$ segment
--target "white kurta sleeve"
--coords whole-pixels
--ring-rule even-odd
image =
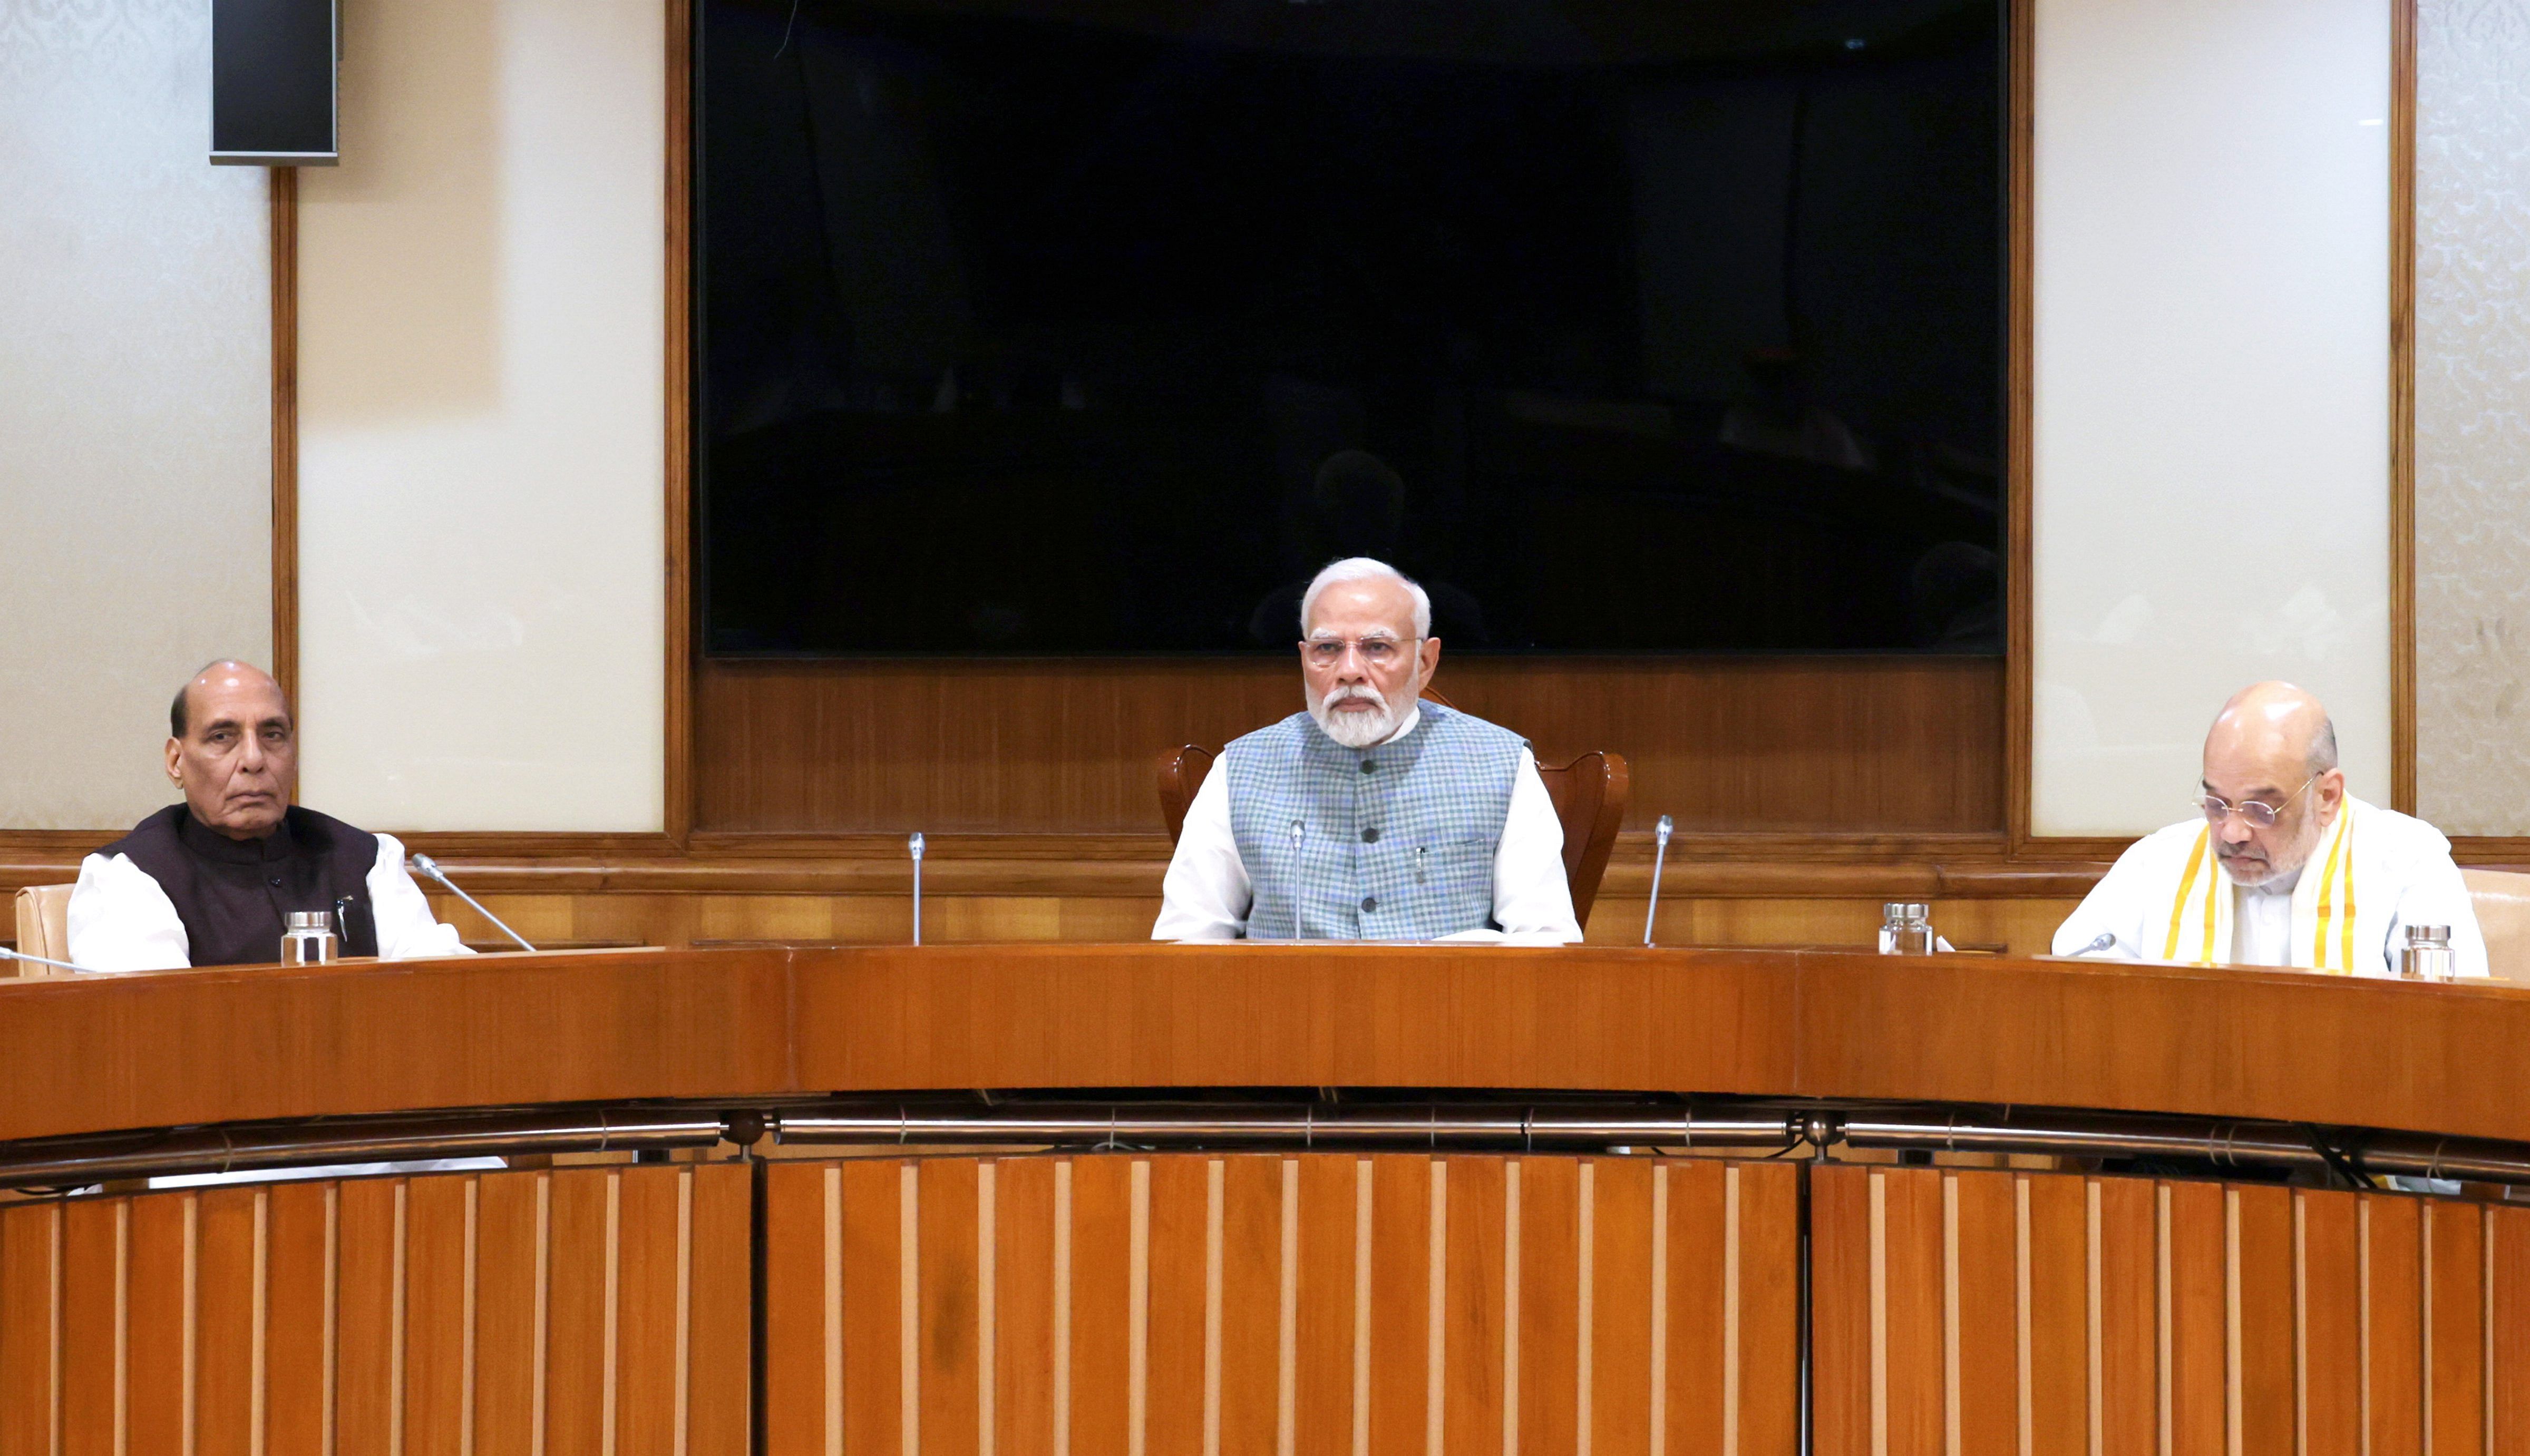
[[[378,855],[366,879],[380,958],[388,960],[461,955],[474,953],[463,944],[456,928],[436,921],[428,902],[405,867],[405,848],[393,836],[378,834]]]
[[[1539,944],[1572,944],[1582,940],[1563,860],[1564,831],[1531,752],[1523,747],[1495,862],[1493,917],[1506,940]]]
[[[85,972],[131,972],[190,967],[190,940],[175,905],[159,884],[123,854],[108,859],[92,853],[84,858],[67,911],[70,959]]]
[[[2051,944],[2052,953],[2062,956],[2086,954],[2098,958],[2146,959],[2144,912],[2151,864],[2159,858],[2154,840],[2149,836],[2129,846],[2056,932]],[[2097,948],[2088,948],[2103,935],[2115,936],[2114,943]]]
[[[1232,830],[1225,766],[1218,761],[1195,792],[1164,881],[1162,909],[1151,934],[1154,941],[1227,941],[1240,938],[1254,895]]]

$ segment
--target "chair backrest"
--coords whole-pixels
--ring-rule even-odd
[[[15,901],[18,948],[26,953],[68,961],[67,912],[74,886],[61,885],[23,888],[17,891]],[[22,976],[68,974],[40,964],[19,961],[6,962],[6,968]]]
[[[1563,856],[1577,924],[1585,927],[1629,799],[1629,770],[1623,755],[1601,749],[1558,765],[1539,764],[1540,774],[1563,829]],[[1157,787],[1163,815],[1173,846],[1180,839],[1187,810],[1218,756],[1214,750],[1190,743],[1162,753],[1157,764]]]
[[[2488,952],[2492,975],[2509,981],[2530,983],[2530,874],[2463,868],[2462,874]]]

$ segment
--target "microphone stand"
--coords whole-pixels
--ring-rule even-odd
[[[1663,814],[1656,825],[1656,857],[1644,931],[1643,944],[1646,948],[1653,946],[1654,920],[1656,916],[1666,850],[1674,830],[1674,821],[1671,815]]]
[[[535,947],[453,882],[429,855],[414,852],[410,858],[411,867],[455,894],[526,951],[533,952]]]
[[[0,948],[0,958],[39,964],[76,972],[82,968],[69,962],[47,958],[6,948]]]
[[[921,869],[925,848],[924,836],[917,831],[908,837],[908,848],[912,869],[912,945],[919,946],[922,943],[921,890]]]

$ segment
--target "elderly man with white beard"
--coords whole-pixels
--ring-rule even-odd
[[[2262,682],[2243,689],[2226,704],[2208,734],[2191,818],[2146,836],[2128,848],[2055,935],[2055,952],[2183,963],[2295,967],[2342,975],[2394,976],[2410,925],[2448,926],[2455,974],[2487,976],[2488,955],[2468,893],[2444,836],[2420,820],[2363,802],[2348,792],[2332,722],[2312,694],[2284,682]]]
[[[1527,743],[1505,728],[1418,698],[1439,661],[1441,641],[1430,635],[1430,601],[1421,587],[1385,563],[1357,557],[1327,566],[1302,595],[1298,645],[1307,710],[1230,743],[1190,806],[1166,881],[1154,940],[1484,940],[1565,944],[1581,939],[1562,862],[1563,833]]]

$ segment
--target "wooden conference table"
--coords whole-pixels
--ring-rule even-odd
[[[779,1150],[781,1158],[424,1173],[19,1202],[0,1208],[0,1452],[849,1451],[970,1453],[1833,1453],[2530,1450],[2530,1208],[2217,1177],[2200,1161],[2103,1173],[1854,1161],[1843,1149],[1554,1144],[1348,1145],[1311,1138],[1092,1148]],[[1597,1093],[1740,1117],[2011,1122],[2029,1110],[2351,1128],[2530,1145],[2530,992],[2245,972],[1823,951],[1070,945],[652,950],[0,983],[0,1160],[142,1145],[161,1128],[245,1140],[285,1121],[608,1106],[780,1120],[878,1099],[1000,1113],[976,1089],[1059,1094],[1083,1106],[1164,1090],[1211,1105],[1341,1089],[1328,1117],[1412,1088],[1443,1104],[1555,1106]]]

